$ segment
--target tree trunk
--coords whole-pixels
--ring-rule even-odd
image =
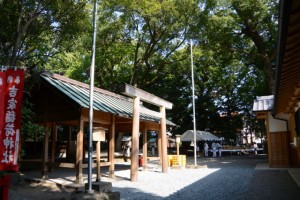
[[[11,57],[10,66],[14,66],[16,65],[17,57],[18,46],[19,46],[21,34],[22,29],[21,28],[21,24],[23,8],[23,0],[20,0],[19,3],[18,12],[19,16],[17,24],[17,28],[16,32],[15,41],[13,48],[13,51]]]

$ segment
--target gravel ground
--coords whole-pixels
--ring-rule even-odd
[[[216,199],[220,200],[235,199],[290,199],[300,199],[300,189],[286,170],[278,170],[274,171],[266,170],[261,171],[255,170],[256,164],[268,162],[266,156],[253,156],[230,156],[219,158],[198,158],[198,166],[208,166],[204,168],[169,169],[167,173],[161,173],[161,169],[157,164],[153,163],[149,165],[148,171],[139,171],[138,182],[128,182],[130,172],[126,170],[116,172],[116,176],[120,179],[112,183],[114,191],[119,191],[121,195],[121,199],[168,199],[172,200],[181,199],[201,199],[212,200]],[[188,165],[192,165],[194,161],[193,158],[188,158]]]
[[[268,199],[277,200],[296,200],[300,200],[300,189],[286,170],[255,170],[255,166],[259,163],[267,163],[266,156],[243,155],[245,156],[225,156],[221,158],[197,158],[198,168],[173,169],[169,168],[167,173],[162,173],[157,161],[148,162],[148,170],[144,171],[140,170],[138,174],[138,182],[130,182],[130,167],[128,163],[116,166],[115,174],[117,178],[113,179],[107,179],[108,172],[105,167],[102,171],[103,174],[102,181],[108,181],[112,182],[113,190],[119,192],[122,200],[139,200],[168,199],[172,200],[183,199],[187,200],[191,199],[222,200],[228,199],[263,200]],[[56,184],[56,188],[48,189],[46,193],[41,192],[34,197],[35,192],[27,190],[17,189],[13,191],[15,197],[24,197],[15,199],[28,199],[25,194],[31,195],[29,199],[41,199],[42,194],[43,200],[48,199],[58,199],[67,198],[70,194]],[[194,161],[193,157],[187,157],[187,166],[193,166]],[[52,192],[48,198],[49,192]]]
[[[139,181],[134,183],[126,181],[119,181],[113,184],[113,188],[121,193],[121,199],[201,199],[205,196],[205,199],[232,199],[232,197],[236,197],[244,194],[253,176],[255,166],[251,163],[242,167],[235,167],[237,159],[222,159],[224,158],[206,159],[203,161],[199,158],[202,161],[197,165],[202,166],[208,165],[208,168],[188,168],[179,170],[177,169],[169,169],[168,174],[161,173],[159,168],[154,167],[145,172],[141,171],[139,174]],[[125,176],[127,171],[121,171],[115,174],[118,176]],[[248,160],[238,160],[239,166]],[[242,176],[244,180],[240,180]]]

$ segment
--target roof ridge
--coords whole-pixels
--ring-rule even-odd
[[[43,75],[57,79],[58,79],[62,81],[67,82],[71,84],[77,85],[77,86],[85,88],[89,90],[90,88],[88,84],[84,83],[81,82],[74,79],[69,78],[61,75],[49,72],[44,72],[40,75]],[[94,91],[99,92],[103,94],[109,95],[118,98],[123,99],[128,101],[132,101],[131,99],[125,96],[120,95],[97,87],[94,87]]]

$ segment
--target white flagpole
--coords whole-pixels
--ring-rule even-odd
[[[89,140],[88,147],[89,145],[88,152],[88,188],[87,193],[93,193],[92,186],[92,157],[93,147],[92,142],[93,122],[93,108],[94,88],[94,81],[95,61],[96,41],[96,35],[97,21],[96,23],[97,17],[97,0],[94,0],[93,20],[93,29],[92,54],[90,72],[90,93],[89,112]]]
[[[191,65],[192,81],[192,90],[193,106],[193,122],[194,138],[194,165],[197,166],[197,149],[196,132],[196,126],[195,109],[195,100],[194,83],[194,74],[193,59],[192,44],[193,46],[192,40],[190,40],[191,54]]]

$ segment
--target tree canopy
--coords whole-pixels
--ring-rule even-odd
[[[209,130],[228,138],[233,138],[243,125],[242,116],[252,116],[252,104],[255,96],[272,94],[274,89],[274,74],[279,5],[277,0],[163,0],[112,0],[110,1],[99,1],[96,53],[95,84],[99,87],[118,93],[118,84],[124,82],[132,84],[174,103],[174,108],[167,112],[168,118],[178,125],[174,131],[176,134],[192,128],[192,101],[190,40],[194,43],[193,52],[195,80],[196,114],[197,129],[204,130]],[[89,77],[92,36],[92,2],[87,0],[66,1],[1,0],[0,5],[0,61],[1,65],[20,66],[27,66],[32,74],[42,70],[49,70],[88,83]]]

